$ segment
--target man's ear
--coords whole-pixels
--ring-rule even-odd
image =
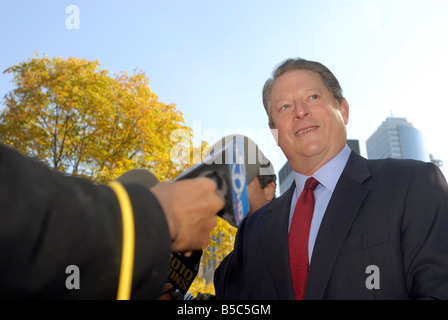
[[[340,105],[340,111],[343,118],[345,124],[347,125],[349,121],[349,106],[347,101],[344,97]]]
[[[265,194],[266,198],[266,200],[271,201],[275,198],[275,190],[276,184],[273,182],[272,182],[267,185],[266,186],[263,190]]]

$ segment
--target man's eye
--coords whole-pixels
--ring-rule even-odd
[[[288,106],[290,105],[286,104],[282,106],[281,107],[280,109],[281,111],[286,109],[290,107]]]
[[[313,100],[318,99],[319,96],[316,94],[314,94],[310,96],[310,99]]]

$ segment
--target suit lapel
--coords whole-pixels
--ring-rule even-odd
[[[322,299],[324,295],[326,287],[340,248],[368,191],[367,187],[361,184],[370,176],[366,160],[352,152],[345,168],[337,184],[322,221],[313,250],[313,254],[310,266],[305,297],[305,299]]]
[[[262,223],[262,244],[264,249],[266,260],[278,293],[281,300],[294,299],[294,293],[292,283],[289,260],[288,241],[288,229],[290,206],[293,193],[295,189],[295,182],[271,207],[265,214],[265,218]]]

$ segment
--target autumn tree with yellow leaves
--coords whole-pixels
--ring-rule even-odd
[[[190,164],[178,163],[170,157],[170,151],[178,141],[171,141],[171,133],[177,130],[191,133],[191,129],[184,125],[182,113],[176,110],[175,105],[162,103],[149,87],[149,81],[143,72],[138,72],[130,76],[123,71],[112,76],[106,71],[99,68],[99,62],[75,58],[64,58],[35,57],[9,68],[4,73],[12,74],[15,88],[4,97],[4,108],[0,115],[0,137],[1,141],[45,162],[54,169],[74,175],[86,177],[97,182],[105,182],[110,181],[131,168],[145,168],[150,170],[161,180],[172,179]]]
[[[149,87],[149,80],[142,71],[129,76],[125,71],[111,76],[107,70],[101,70],[99,62],[71,57],[67,59],[59,57],[50,58],[45,55],[40,59],[37,54],[32,58],[6,69],[4,73],[12,75],[15,88],[3,98],[3,107],[0,111],[0,141],[44,162],[56,170],[72,175],[84,177],[99,183],[105,183],[114,179],[132,168],[144,168],[150,170],[161,181],[171,180],[191,165],[200,161],[196,156],[204,154],[208,146],[204,141],[196,150],[191,144],[192,130],[185,125],[182,113],[176,109],[175,105],[162,103]],[[203,264],[208,265],[214,260],[219,262],[233,248],[235,229],[219,218],[217,226],[213,231],[208,249],[204,251]],[[191,288],[192,293],[205,292],[214,293],[214,287],[198,277]]]

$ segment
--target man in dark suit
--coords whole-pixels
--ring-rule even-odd
[[[270,128],[278,131],[278,142],[294,171],[295,181],[287,192],[247,218],[239,227],[233,252],[227,256],[215,273],[215,287],[218,299],[296,299],[299,290],[294,281],[297,269],[290,256],[303,255],[309,264],[305,278],[304,299],[414,299],[421,298],[448,299],[448,186],[440,170],[432,164],[411,160],[367,160],[350,151],[346,143],[346,126],[348,122],[349,108],[337,79],[326,67],[319,63],[300,59],[289,59],[279,65],[263,88],[263,102],[268,115]],[[307,252],[296,253],[296,243],[289,236],[298,225],[292,221],[303,213],[305,206],[298,202],[306,181],[312,176],[318,183],[313,192],[313,204],[311,225],[307,230]]]

